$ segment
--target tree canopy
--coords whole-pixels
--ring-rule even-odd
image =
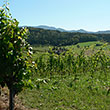
[[[9,9],[5,4],[4,7],[0,9],[0,84],[3,88],[5,85],[9,88],[10,92],[10,110],[13,110],[13,99],[15,95],[16,94],[20,92],[24,86],[32,86],[31,83],[30,77],[31,75],[31,71],[30,67],[32,67],[31,54],[33,53],[31,52],[32,48],[31,48],[26,40],[29,33],[27,29],[26,28],[22,28],[20,29],[18,25],[20,23],[15,19],[13,19],[9,11]]]
[[[85,33],[80,33],[76,32],[78,33],[70,32],[62,32],[55,30],[47,30],[38,28],[30,27],[26,27],[29,29],[30,33],[29,37],[28,38],[28,42],[32,45],[46,45],[59,46],[72,45],[83,42],[94,41],[103,41],[110,42],[110,34],[101,34]]]

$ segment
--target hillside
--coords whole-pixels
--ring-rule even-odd
[[[95,32],[89,31],[83,29],[75,30],[67,30],[62,28],[58,28],[51,26],[44,25],[41,25],[37,26],[32,26],[35,28],[37,28],[49,30],[56,30],[62,32],[75,32],[86,33],[99,34],[110,34],[110,30],[99,31]],[[32,27],[31,26],[28,26],[28,27]],[[26,26],[26,27],[27,27],[27,26]]]
[[[48,45],[59,46],[72,45],[83,42],[94,41],[103,41],[110,42],[110,34],[100,34],[88,33],[72,32],[61,32],[57,30],[42,29],[40,28],[28,27],[29,31],[30,31],[30,35],[28,41],[31,45]]]

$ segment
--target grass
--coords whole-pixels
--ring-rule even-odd
[[[49,51],[50,46],[33,46],[33,51],[34,55],[33,53],[33,59],[37,59],[40,55],[45,53]]]
[[[48,74],[42,74],[38,72],[34,74],[33,79],[34,84],[35,82],[36,87],[33,89],[32,90],[28,89],[23,90],[19,95],[19,97],[25,106],[29,108],[32,108],[40,110],[109,110],[110,108],[110,83],[110,71],[103,71],[103,72],[99,70],[94,72],[95,73],[91,73],[90,74],[89,69],[87,73],[77,73],[63,74],[54,72],[51,74],[50,75],[51,71],[48,71]],[[80,48],[77,47],[77,45],[73,46],[68,46],[64,47],[69,49],[69,48],[73,49],[74,47],[74,52],[80,52],[83,47],[85,46],[89,46],[97,44],[102,42],[89,42],[85,43],[80,43]],[[36,53],[35,51],[33,58],[36,59],[40,55],[48,51],[48,47],[34,47],[34,50],[38,51]],[[107,45],[106,50],[109,51],[110,45]],[[96,49],[96,50],[100,48],[100,46],[98,46],[94,48]]]
[[[81,49],[83,49],[83,48],[92,46],[96,48],[94,49],[98,49],[102,46],[96,46],[96,44],[105,44],[103,42],[97,41],[93,41],[91,42],[87,42],[79,43],[75,45],[70,46],[72,45],[69,46],[65,46],[65,48],[70,49],[71,49],[76,53],[80,53]]]
[[[23,91],[19,96],[25,106],[32,108],[38,108],[38,110],[109,110],[110,106],[109,101],[110,103],[110,95],[106,93],[108,92],[108,91],[104,84],[108,82],[105,81],[100,79],[99,81],[98,77],[100,76],[100,72],[98,72],[96,76],[92,79],[91,78],[89,73],[83,74],[77,74],[77,79],[75,79],[75,75],[74,74],[68,75],[58,75],[46,76],[42,82],[37,82],[37,87],[31,90],[28,89]],[[37,75],[36,77],[36,81],[38,79]],[[102,74],[104,74],[103,72]],[[110,82],[110,79],[109,80]]]
[[[97,41],[91,41],[93,42],[88,42],[78,43],[78,44],[80,47],[89,46],[97,44],[103,44],[103,42]]]
[[[102,46],[94,46],[97,44],[104,44],[104,42],[97,41],[93,41],[91,42],[87,42],[79,43],[75,45],[65,46],[61,46],[67,49],[71,49],[76,53],[80,53],[81,49],[85,48],[83,47],[86,47],[90,46],[88,47],[93,46],[96,48],[94,49],[98,49]],[[44,53],[49,51],[49,48],[52,48],[52,46],[35,46],[37,45],[33,46],[33,49],[34,53],[33,58],[35,59],[41,55],[41,54],[45,54]],[[110,50],[110,45],[107,45],[105,49],[108,50]],[[79,44],[79,48],[77,47]],[[37,56],[37,57],[36,58],[36,56]]]
[[[67,49],[71,49],[75,51],[73,52],[79,53],[83,47],[84,48],[86,46],[90,46],[98,44],[104,44],[102,42],[96,41],[92,41],[94,42],[89,42],[79,43],[75,45],[66,46],[62,46]],[[33,47],[33,51],[34,53],[33,58],[35,59],[41,55],[41,54],[45,54],[44,53],[49,51],[49,48],[52,48],[52,46],[38,46],[34,45]],[[80,47],[79,49],[77,46],[78,44]],[[110,44],[109,46],[106,48],[110,48]],[[98,48],[100,47],[99,45]],[[36,58],[36,56],[37,56],[37,57]]]

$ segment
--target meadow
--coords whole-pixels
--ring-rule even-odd
[[[33,46],[33,61],[34,59],[37,66],[37,67],[33,72],[33,74],[32,79],[35,86],[32,90],[28,89],[24,89],[19,95],[19,99],[22,101],[25,106],[31,109],[32,108],[40,110],[109,110],[110,106],[110,57],[109,53],[110,45],[102,42],[86,42],[84,43],[80,43],[75,45],[58,47],[48,46]]]

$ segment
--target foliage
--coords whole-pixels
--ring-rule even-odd
[[[55,31],[50,30],[46,30],[37,28],[28,27],[29,31],[30,31],[30,35],[28,41],[30,44],[35,45],[46,45],[59,46],[63,46],[76,44],[80,42],[95,41],[97,41],[97,39],[96,35],[91,34],[75,33],[63,32],[57,31],[53,30]]]
[[[25,28],[19,29],[18,25],[19,23],[17,20],[12,18],[10,12],[9,14],[9,9],[5,4],[4,6],[1,10],[0,8],[0,84],[3,88],[6,84],[7,85],[11,93],[9,93],[13,96],[19,92],[21,91],[24,86],[28,86],[32,87],[30,77],[31,73],[32,75],[30,67],[32,67],[31,62],[31,56],[32,52],[31,51],[31,47],[29,47],[29,45],[26,41],[28,33],[28,30]],[[10,110],[12,110],[11,108]]]
[[[110,104],[109,106],[110,98],[110,93],[108,93],[108,86],[110,82],[110,72],[108,73],[109,77],[108,81],[103,80],[103,76],[100,75],[104,73],[97,72],[92,79],[88,71],[87,73],[83,74],[77,74],[77,79],[75,79],[75,75],[73,74],[69,75],[65,74],[66,75],[55,74],[50,76],[46,76],[46,79],[49,79],[47,80],[41,80],[44,82],[37,83],[37,87],[32,90],[26,89],[28,90],[23,91],[19,96],[21,98],[24,105],[30,108],[36,108],[40,110],[48,110],[46,109],[53,110],[91,110],[95,109],[98,110],[102,109],[100,110],[106,109],[104,110],[109,110]],[[42,76],[39,78],[45,79],[45,77],[43,78]],[[38,78],[37,76],[36,80]]]
[[[63,49],[57,50],[58,51],[63,51],[59,54],[58,55],[56,51],[55,49],[54,51],[55,46],[53,49],[50,49],[49,53],[43,54],[36,59],[36,63],[38,64],[38,68],[37,70],[38,72],[42,72],[44,74],[48,73],[48,71],[51,71],[52,73],[56,72],[56,73],[58,72],[62,74],[64,73],[68,74],[67,73],[71,74],[69,73],[84,73],[88,71],[88,70],[93,73],[96,71],[103,71],[105,69],[106,71],[109,70],[110,59],[109,55],[105,53],[103,49],[105,47],[103,46],[97,50],[93,50],[95,49],[92,47],[88,48],[88,47],[83,48],[79,53],[75,53],[74,50],[69,49],[71,50],[68,50],[64,51],[61,50]],[[87,50],[91,52],[92,53],[91,55],[87,55]]]
[[[30,44],[35,45],[45,45],[60,46],[73,45],[79,43],[91,41],[103,41],[110,42],[110,34],[101,34],[85,33],[78,33],[62,32],[54,30],[48,30],[36,28],[30,27],[28,27],[29,31],[30,31],[30,35],[28,41]]]
[[[109,46],[105,44],[100,47],[99,45],[97,49],[95,44],[95,47],[89,45],[89,48],[83,44],[82,43],[83,47],[79,43],[80,47],[80,52],[76,53],[74,52],[79,48],[75,47],[76,50],[72,48],[68,49],[65,53],[65,54],[62,53],[58,55],[54,52],[54,48],[50,48],[51,53],[47,53],[36,56],[36,62],[38,66],[37,67],[36,74],[34,74],[33,79],[36,84],[36,88],[32,90],[27,90],[23,91],[19,97],[22,98],[23,101],[26,106],[33,108],[37,108],[40,110],[44,109],[57,110],[91,110],[96,109],[98,110],[103,109],[101,110],[106,109],[108,110],[110,106],[109,104],[110,100],[109,101],[110,93],[110,58],[109,54],[106,53],[107,49],[105,50],[106,46]],[[88,55],[87,52],[91,52]],[[38,99],[37,101],[35,100]]]

